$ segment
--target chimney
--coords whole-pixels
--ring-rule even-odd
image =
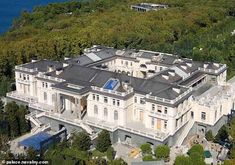
[[[47,68],[48,72],[51,72],[55,70],[54,66],[52,65],[48,66],[48,70]]]
[[[56,75],[58,75],[62,73],[63,72],[63,68],[57,68],[56,71]]]

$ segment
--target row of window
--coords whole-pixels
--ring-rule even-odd
[[[155,122],[155,118],[152,117],[151,124],[152,128],[154,128]],[[160,128],[161,124],[160,125],[161,121],[160,119],[156,119],[160,121],[157,121],[157,128],[161,129]],[[168,121],[164,120],[164,129],[167,129],[167,122]]]
[[[130,66],[132,66],[132,62],[126,61],[121,60],[121,64],[123,65],[125,61],[125,65],[128,66],[130,62]]]
[[[19,79],[28,80],[29,80],[29,75],[24,74],[20,73],[19,77],[21,78]]]
[[[157,105],[157,111],[158,113],[162,113],[162,110],[163,106],[159,105]],[[156,111],[156,105],[154,104],[152,104],[152,111]],[[166,107],[164,107],[164,114],[168,114],[167,113],[168,108]]]
[[[108,110],[109,109],[105,108],[103,110],[103,115],[106,119],[108,116]],[[98,106],[96,105],[94,105],[94,114],[97,115],[99,114]],[[116,110],[114,110],[114,120],[118,120],[118,111]]]
[[[46,82],[42,82],[42,87],[44,88],[48,88],[48,83]]]
[[[140,104],[145,104],[145,102],[144,98],[140,98],[139,101]],[[136,97],[134,97],[134,102],[137,103],[138,103],[138,98]]]
[[[114,105],[120,106],[120,100],[116,99],[112,99],[113,106]],[[94,94],[92,95],[93,99],[93,100],[100,101],[100,99],[99,95]],[[103,102],[106,103],[110,102],[109,101],[109,98],[105,96],[103,98]]]

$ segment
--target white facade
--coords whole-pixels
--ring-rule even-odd
[[[225,65],[217,64],[219,69],[215,70],[201,67],[201,71],[208,76],[204,81],[213,81],[216,86],[210,89],[205,93],[196,97],[192,97],[192,91],[198,89],[191,86],[181,88],[188,88],[182,93],[180,88],[173,87],[171,91],[178,95],[172,99],[162,98],[159,96],[152,96],[151,93],[145,94],[139,92],[132,88],[130,84],[124,87],[124,91],[114,91],[105,89],[102,87],[91,86],[89,90],[81,93],[74,91],[85,89],[84,85],[73,84],[67,80],[59,77],[61,73],[50,68],[45,72],[40,72],[40,68],[27,68],[27,64],[16,67],[15,75],[16,81],[16,91],[8,94],[7,96],[15,99],[29,102],[30,106],[39,105],[43,107],[47,111],[53,114],[58,114],[66,119],[70,122],[78,120],[84,124],[101,127],[112,130],[119,129],[124,129],[132,131],[132,129],[139,131],[138,134],[143,134],[147,132],[155,134],[156,140],[163,140],[170,135],[173,135],[181,128],[191,120],[209,125],[213,125],[224,115],[228,115],[233,107],[235,98],[233,95],[234,87],[233,83],[226,83],[226,72]],[[182,80],[189,78],[194,73],[188,73],[183,69],[177,66],[168,66],[160,62],[155,63],[150,59],[138,56],[132,59],[123,56],[103,62],[108,67],[108,71],[120,73],[126,73],[131,76],[148,80],[148,78],[163,72],[170,68],[174,70],[172,77],[174,78],[175,74],[179,75],[179,73],[184,72],[186,76],[181,75]],[[147,72],[145,77],[142,73],[148,70],[154,70],[155,73],[150,77]],[[56,85],[66,83],[66,88],[61,88]],[[166,83],[170,79],[171,73],[165,77]],[[47,75],[47,73],[55,72],[54,76]],[[214,88],[216,88],[217,93],[213,96]],[[88,81],[92,82],[95,76]],[[143,126],[138,129],[137,125]],[[24,98],[32,98],[28,100]],[[164,75],[159,77],[164,78]],[[99,126],[97,123],[102,123]],[[214,75],[210,74],[217,73]]]

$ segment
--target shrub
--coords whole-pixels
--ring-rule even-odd
[[[103,152],[107,151],[107,150],[111,145],[110,135],[108,131],[106,130],[102,130],[101,133],[100,132],[97,138],[96,145],[96,149],[101,152]]]
[[[140,147],[143,154],[143,155],[147,154],[151,154],[152,151],[151,146],[151,145],[147,143],[143,144],[142,143],[141,147]]]
[[[193,154],[191,153],[198,153],[203,156],[204,152],[204,151],[203,147],[199,144],[195,144],[197,145],[194,145],[189,149],[188,154],[189,156]]]
[[[83,132],[79,132],[78,134],[74,135],[74,145],[72,145],[78,148],[78,149],[82,151],[86,151],[90,149],[91,144],[91,140],[88,134],[89,133]]]
[[[146,155],[141,159],[144,161],[153,161],[154,160],[152,156],[153,155]]]
[[[175,160],[174,165],[192,165],[191,160],[190,162],[190,157],[189,157],[183,155],[179,155],[181,156],[177,156]]]
[[[160,145],[156,147],[155,151],[155,155],[157,159],[164,159],[165,160],[169,158],[170,150],[170,148],[166,145]]]

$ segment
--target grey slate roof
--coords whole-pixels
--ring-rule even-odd
[[[35,62],[27,63],[22,65],[22,67],[29,69],[33,69],[37,68],[39,72],[46,72],[48,71],[48,67],[50,67],[51,66],[55,68],[55,69],[63,67],[63,64],[61,62],[49,60],[43,59],[45,60],[39,60]]]
[[[48,73],[48,75],[64,79],[68,83],[87,86],[87,87],[92,86],[103,87],[106,82],[111,78],[113,78],[117,79],[121,82],[129,82],[131,87],[133,87],[136,92],[139,93],[143,94],[147,94],[151,93],[151,95],[161,97],[167,99],[174,99],[176,96],[181,94],[187,90],[187,88],[180,87],[180,93],[177,93],[171,89],[178,86],[161,82],[156,79],[144,79],[128,76],[124,74],[118,73],[92,68],[88,68],[84,66],[75,65],[71,65],[69,66],[64,68],[64,71],[58,75],[57,76],[55,72]]]

